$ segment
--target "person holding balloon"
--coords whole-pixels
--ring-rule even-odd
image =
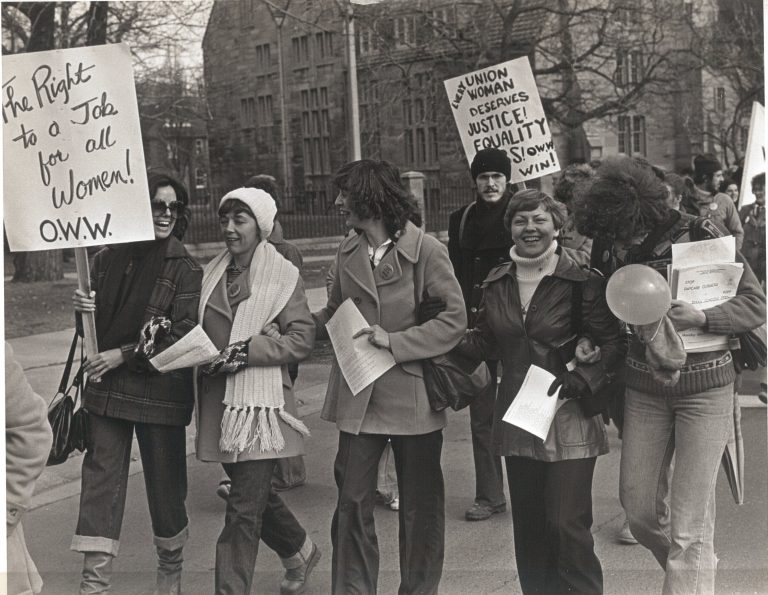
[[[570,252],[557,244],[566,217],[565,210],[552,198],[536,189],[518,191],[510,200],[503,221],[515,244],[510,251],[511,261],[492,269],[484,283],[484,295],[475,328],[468,331],[457,350],[478,360],[499,359],[503,361],[503,372],[494,409],[492,444],[496,455],[504,456],[511,498],[516,562],[523,593],[603,593],[602,571],[590,530],[592,522],[592,480],[597,457],[608,452],[606,430],[600,413],[606,410],[600,392],[625,356],[627,346],[619,322],[606,306],[603,277],[579,265]],[[557,377],[547,391],[550,398],[556,394],[566,402],[559,408],[545,440],[501,420],[520,389],[531,365],[539,366]],[[592,342],[587,354],[577,337],[589,337]],[[599,362],[586,363],[599,350]]]
[[[663,593],[713,594],[717,559],[713,547],[716,477],[727,442],[733,434],[735,369],[731,352],[726,349],[697,353],[684,353],[677,332],[693,328],[729,336],[757,328],[765,319],[765,297],[751,269],[737,250],[736,259],[745,265],[736,295],[723,304],[700,311],[684,301],[672,300],[664,279],[671,261],[672,245],[718,235],[704,221],[667,207],[668,190],[646,165],[625,156],[606,159],[576,209],[578,230],[599,243],[612,242],[615,273],[608,284],[607,299],[615,315],[634,326],[624,372],[626,387],[622,454],[620,470],[620,498],[629,518],[632,534],[652,553],[665,571]],[[626,265],[647,265],[631,269]]]

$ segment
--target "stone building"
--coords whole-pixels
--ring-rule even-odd
[[[439,0],[389,0],[373,6],[354,5],[362,157],[389,159],[402,169],[424,172],[428,212],[436,213],[429,228],[442,225],[447,212],[471,198],[468,167],[442,82],[447,78],[521,56],[530,57],[561,162],[597,159],[616,153],[639,155],[668,170],[679,170],[689,165],[693,154],[702,150],[720,150],[706,134],[707,97],[724,98],[716,80],[712,82],[687,53],[684,20],[692,4],[675,0],[639,2],[593,0],[595,11],[564,11],[570,0],[554,0],[545,4],[514,0],[492,3],[462,3]],[[334,0],[293,0],[285,11],[260,0],[219,0],[214,3],[203,43],[205,81],[210,113],[209,138],[213,186],[233,186],[254,173],[272,173],[287,189],[284,210],[322,215],[330,211],[334,197],[330,182],[333,172],[350,158],[345,17]]]

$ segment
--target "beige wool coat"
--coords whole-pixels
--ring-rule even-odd
[[[6,393],[5,405],[6,421],[6,517],[7,539],[7,594],[12,595],[23,595],[41,592],[43,582],[27,549],[21,519],[30,504],[36,481],[45,468],[52,441],[52,433],[47,417],[47,405],[44,399],[33,391],[20,365],[14,357],[12,346],[5,342],[5,371]]]
[[[326,307],[313,315],[317,326],[318,338],[327,336],[324,326],[347,297],[352,300],[370,325],[377,324],[389,333],[391,351],[397,364],[358,394],[353,396],[336,362],[332,365],[322,416],[324,420],[335,422],[339,430],[354,434],[365,433],[403,435],[425,434],[442,428],[446,425],[446,412],[435,413],[430,408],[424,384],[421,360],[447,352],[459,342],[465,332],[467,321],[462,294],[444,245],[409,222],[402,236],[373,270],[368,254],[368,245],[365,235],[352,235],[341,242],[336,259],[336,274]],[[444,298],[447,308],[435,318],[421,325],[417,321],[417,294],[422,300],[426,291],[429,296]]]
[[[283,392],[286,411],[296,417],[297,411],[287,365],[301,361],[309,355],[314,344],[315,328],[307,303],[303,282],[299,277],[293,294],[275,320],[279,324],[281,336],[275,339],[261,334],[261,329],[255,330],[250,342],[248,358],[250,366],[281,365]],[[203,461],[229,463],[251,460],[286,458],[304,454],[304,441],[302,435],[278,418],[281,431],[285,440],[285,446],[282,450],[261,452],[258,446],[238,454],[220,451],[219,443],[226,385],[226,375],[201,376],[198,369],[196,376],[196,422],[197,426],[196,447],[197,458]],[[235,300],[227,297],[225,275],[219,282],[210,297],[201,322],[206,333],[217,348],[221,349],[228,345],[231,329],[238,306],[250,296],[250,279],[243,286],[245,290]]]

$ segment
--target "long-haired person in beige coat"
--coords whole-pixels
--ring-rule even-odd
[[[332,591],[336,594],[376,592],[379,560],[373,513],[379,459],[389,439],[392,444],[400,494],[399,531],[401,584],[398,593],[436,594],[442,571],[444,548],[444,488],[440,460],[446,415],[431,411],[424,384],[421,360],[446,352],[462,338],[467,323],[461,292],[444,246],[409,221],[416,210],[416,203],[404,188],[396,167],[384,161],[360,160],[343,165],[333,180],[340,191],[336,202],[348,225],[358,231],[343,240],[336,257],[336,273],[326,308],[314,314],[318,336],[325,336],[325,324],[344,301],[350,297],[370,325],[362,331],[373,345],[394,355],[396,365],[354,396],[335,363],[331,372],[322,418],[335,422],[340,432],[334,471],[339,493],[332,524]],[[447,303],[444,311],[420,325],[417,301],[440,295]]]

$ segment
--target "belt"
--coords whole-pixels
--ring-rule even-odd
[[[727,351],[724,355],[716,359],[683,366],[680,370],[681,374],[682,374],[705,370],[726,365],[733,359],[730,351]],[[628,357],[624,360],[627,366],[644,372],[651,372],[651,368],[646,364]]]

